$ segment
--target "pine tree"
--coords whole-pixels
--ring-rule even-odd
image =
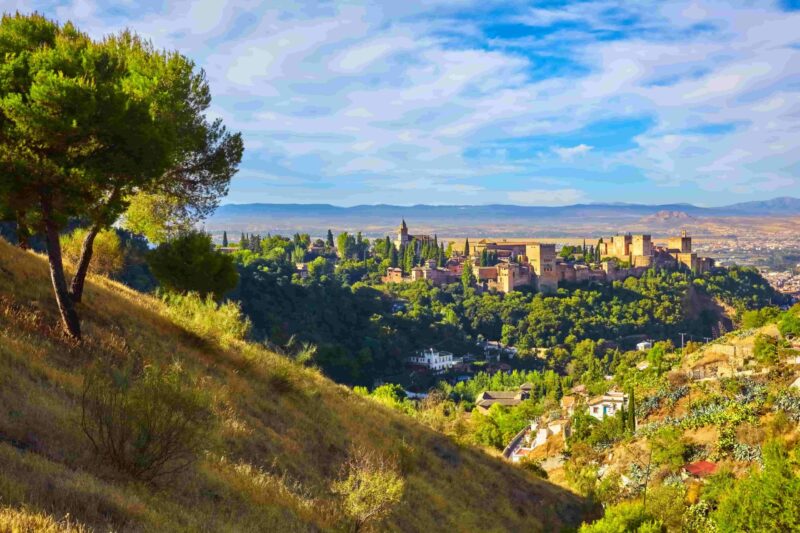
[[[228,241],[227,232],[225,231],[223,232],[222,243],[222,247],[228,247]]]

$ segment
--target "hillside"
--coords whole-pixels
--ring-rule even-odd
[[[397,460],[406,485],[403,501],[382,528],[400,531],[455,531],[554,530],[579,524],[587,509],[585,501],[475,448],[454,444],[450,439],[321,376],[263,348],[230,337],[222,327],[225,318],[175,314],[162,302],[101,278],[92,278],[80,308],[86,340],[76,345],[61,337],[44,258],[17,249],[0,239],[0,530],[14,529],[12,524],[38,520],[32,530],[57,520],[66,529],[65,514],[74,528],[127,531],[301,531],[340,530],[344,521],[330,488],[350,448],[359,446]],[[81,399],[86,366],[100,357],[145,365],[169,365],[178,362],[184,370],[197,378],[214,403],[213,445],[191,469],[149,484],[132,480],[98,459],[81,427]]]
[[[782,336],[775,322],[761,326],[732,332],[683,356],[678,353],[668,355],[660,373],[651,366],[634,367],[617,374],[613,388],[636,391],[636,430],[620,432],[618,417],[608,417],[588,432],[579,429],[568,441],[572,454],[563,465],[549,470],[549,480],[594,494],[606,507],[606,519],[595,527],[583,527],[581,531],[608,531],[607,526],[634,508],[633,515],[655,520],[668,531],[721,531],[762,530],[753,524],[782,524],[775,530],[796,530],[800,516],[792,503],[800,482],[795,462],[788,461],[780,470],[775,467],[775,449],[800,451],[800,339]],[[552,463],[564,448],[549,444],[531,457]],[[786,493],[765,493],[763,503],[748,492],[770,491],[770,483],[785,486]],[[628,530],[637,530],[640,521],[628,517]],[[645,485],[650,503],[643,512],[642,499]],[[587,405],[580,399],[575,413],[582,413]],[[749,511],[737,507],[746,504]]]

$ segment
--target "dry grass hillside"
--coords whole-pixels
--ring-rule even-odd
[[[356,395],[320,375],[256,345],[226,337],[223,325],[195,316],[177,316],[162,302],[101,278],[90,279],[80,311],[86,337],[80,345],[62,337],[43,257],[14,248],[0,238],[0,531],[311,531],[344,529],[346,522],[330,487],[348,453],[355,445],[396,461],[406,483],[403,501],[380,529],[409,531],[554,531],[579,525],[586,503],[571,493],[513,467],[476,449],[462,446],[404,416]],[[192,467],[178,474],[148,483],[127,477],[98,457],[81,428],[81,400],[86,367],[99,358],[138,361],[146,365],[181,365],[211,398],[213,417],[210,447]]]

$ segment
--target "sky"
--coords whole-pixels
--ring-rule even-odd
[[[37,11],[62,22],[70,20],[95,38],[129,27],[162,48],[179,50],[206,71],[214,99],[209,113],[245,137],[245,156],[224,203],[439,204],[483,204],[558,205],[595,202],[687,203],[708,206],[800,194],[800,0],[737,2],[638,1],[526,2],[484,0],[343,2],[182,0],[172,2],[0,0],[3,11]]]

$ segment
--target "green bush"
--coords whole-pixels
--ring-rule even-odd
[[[232,256],[214,251],[210,235],[200,232],[189,232],[162,244],[148,254],[147,261],[154,275],[165,289],[178,293],[197,292],[202,296],[213,295],[216,299],[237,286],[239,276]]]
[[[224,343],[233,340],[244,340],[250,332],[251,324],[248,318],[244,317],[239,304],[230,301],[220,304],[209,296],[204,298],[196,293],[181,294],[167,293],[162,297],[167,305],[167,315],[177,323],[189,330],[203,337],[218,339]]]
[[[119,470],[139,479],[150,480],[179,472],[189,467],[208,444],[212,419],[210,397],[186,373],[177,363],[165,368],[146,366],[139,371],[135,366],[120,367],[100,361],[86,373],[82,401],[82,428],[97,453]]]
[[[727,496],[723,498],[714,517],[721,532],[762,531],[797,531],[800,526],[800,476],[794,473],[786,451],[778,442],[768,442],[764,448],[764,467],[762,471],[755,471],[737,483]]]
[[[660,521],[656,521],[652,516],[644,512],[642,504],[638,502],[624,502],[607,508],[604,517],[590,524],[585,524],[580,527],[580,533],[621,533],[626,532],[649,533],[659,532],[663,531],[663,527]]]
[[[762,334],[757,334],[754,341],[753,354],[757,361],[762,364],[768,365],[775,364],[778,360],[778,349],[777,340],[770,336]]]

